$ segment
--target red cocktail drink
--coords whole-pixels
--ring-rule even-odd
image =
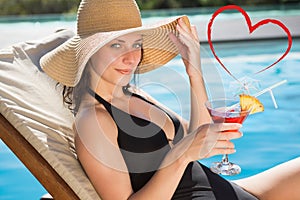
[[[214,123],[238,123],[242,124],[243,122],[246,118],[248,114],[246,113],[244,114],[239,115],[241,116],[233,117],[223,117],[210,115],[212,116],[212,121],[213,119]]]
[[[242,124],[249,114],[250,111],[241,111],[241,109],[239,105],[239,101],[226,99],[221,99],[219,100],[215,100],[207,101],[205,104],[211,116],[214,123],[238,123]],[[227,175],[235,175],[240,173],[241,172],[241,168],[237,165],[228,161],[228,155],[224,155],[222,161],[220,162],[214,162],[211,167],[212,171],[218,174]],[[232,131],[238,131],[236,130],[229,130]]]

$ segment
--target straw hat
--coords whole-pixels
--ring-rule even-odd
[[[137,71],[138,73],[142,73],[150,71],[163,65],[173,58],[178,54],[178,50],[168,37],[168,33],[172,32],[177,34],[176,27],[177,21],[180,17],[169,18],[152,25],[142,26],[141,16],[138,6],[134,0],[82,0],[79,7],[77,15],[77,34],[61,45],[52,51],[43,56],[40,61],[43,70],[51,77],[57,81],[67,86],[74,86],[79,82],[84,68],[91,56],[107,43],[116,38],[129,33],[140,32],[143,36],[143,57]],[[189,25],[188,17],[182,16],[185,22]]]

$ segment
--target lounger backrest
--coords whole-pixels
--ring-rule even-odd
[[[95,200],[100,199],[80,165],[77,159],[74,147],[72,127],[73,117],[71,113],[63,104],[60,87],[56,85],[56,82],[46,75],[40,68],[39,61],[42,55],[56,47],[68,39],[73,36],[73,32],[64,30],[56,33],[46,38],[37,41],[25,42],[14,45],[10,48],[6,49],[0,51],[0,112],[42,156],[74,191],[80,199],[89,200]]]

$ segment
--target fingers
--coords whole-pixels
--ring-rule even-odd
[[[192,25],[191,25],[190,29],[181,17],[178,21],[177,28],[180,34],[187,36],[189,35],[193,37],[192,38],[197,40],[198,41],[199,41],[198,34],[196,28],[196,26]]]
[[[178,49],[181,49],[183,45],[176,36],[172,33],[170,33],[169,36],[170,40],[176,45]]]
[[[227,140],[217,140],[213,148],[208,152],[207,157],[209,157],[217,155],[232,154],[236,152],[235,145],[231,141]]]
[[[242,137],[242,133],[239,131],[229,131],[225,132],[220,132],[219,136],[219,140],[230,140],[237,139],[241,137]]]
[[[191,28],[193,36],[199,41],[198,32],[197,34],[196,26],[192,25],[191,24]]]
[[[217,141],[214,148],[219,149],[234,149],[235,147],[233,143],[228,140],[221,140]]]
[[[242,133],[237,130],[242,126],[239,124],[234,123],[230,124],[221,123],[215,124],[205,124],[199,127],[195,132],[191,133],[185,138],[188,141],[193,140],[189,145],[191,145],[192,154],[195,151],[199,153],[195,156],[191,156],[192,158],[201,159],[210,157],[215,155],[226,154],[231,154],[236,152],[234,144],[231,140],[242,136]],[[235,131],[229,131],[233,129]]]
[[[199,69],[198,69],[200,65],[201,67],[200,58],[200,44],[198,39],[197,32],[195,26],[191,26],[191,28],[190,29],[181,17],[178,21],[176,28],[179,33],[176,37],[172,32],[169,36],[169,37],[176,46],[183,60],[187,72],[190,77],[193,75],[198,74]]]
[[[209,129],[211,130],[206,134],[208,134],[213,138],[215,138],[213,144],[212,142],[212,147],[206,156],[209,157],[216,155],[225,154],[231,154],[236,152],[236,150],[233,142],[231,142],[232,139],[236,139],[242,137],[242,133],[237,130],[242,127],[240,124],[236,123],[221,123],[217,124],[211,124]]]
[[[236,130],[240,129],[242,126],[241,124],[237,123],[221,123],[221,131],[225,131]]]
[[[190,30],[188,26],[187,26],[182,18],[181,18],[179,19],[178,20],[177,29],[179,29],[179,31],[183,33],[187,33],[191,32],[191,28]]]
[[[208,153],[206,157],[211,157],[216,155],[220,155],[231,154],[235,153],[237,151],[234,149],[228,149],[230,148],[226,149],[219,149],[215,148],[213,149]]]
[[[207,152],[203,157],[206,158],[217,155],[232,154],[236,152],[236,151],[235,147],[233,143],[227,140],[218,140],[220,141],[216,141],[213,147],[208,151]]]
[[[242,133],[239,131],[238,131],[242,126],[241,124],[235,123],[222,123],[218,124],[214,124],[214,125],[213,129],[217,132],[218,136],[218,140],[229,140],[236,139],[242,137]]]
[[[189,28],[184,22],[181,18],[178,20],[177,29],[179,33],[179,36],[178,36],[181,41],[185,44],[187,44],[188,41],[189,43],[191,39],[194,40],[195,38],[193,34],[191,29],[189,29]]]

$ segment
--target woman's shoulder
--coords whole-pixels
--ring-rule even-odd
[[[80,108],[76,116],[76,120],[82,121],[83,122],[87,122],[94,119],[103,118],[107,118],[109,115],[105,108],[102,104],[96,104],[98,105],[92,104],[87,104],[81,107]]]
[[[148,100],[148,99],[150,96],[147,92],[138,87],[134,85],[129,85],[131,86],[126,89],[126,90],[131,93],[136,94]]]
[[[144,90],[140,88],[133,85],[132,87],[131,85],[128,89],[129,92],[137,95],[150,102],[154,104],[158,104],[156,105],[160,104],[158,100],[156,99],[150,94]]]
[[[79,109],[79,111],[76,116],[75,120],[75,124],[77,129],[77,133],[78,131],[89,132],[97,132],[97,133],[101,132],[107,135],[113,136],[117,136],[117,129],[116,125],[114,121],[111,117],[110,115],[103,106],[99,104],[100,105],[94,105],[86,106],[83,108]]]

